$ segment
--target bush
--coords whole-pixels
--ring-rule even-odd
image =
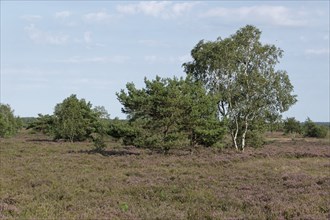
[[[302,131],[302,129],[299,121],[298,121],[293,117],[291,118],[287,118],[284,122],[284,130],[285,134],[294,133],[299,133],[299,135]]]
[[[226,130],[223,124],[219,121],[207,121],[209,122],[204,122],[204,125],[202,126],[198,126],[194,131],[194,132],[196,136],[196,142],[201,145],[206,147],[210,147],[217,143],[218,141],[222,140]]]
[[[265,138],[263,134],[263,132],[255,130],[251,131],[248,131],[246,137],[246,142],[247,146],[251,147],[256,148],[262,147],[265,143]]]
[[[52,135],[54,134],[55,124],[55,118],[53,117],[55,116],[38,114],[38,118],[35,118],[37,119],[31,121],[26,128],[27,129],[33,129],[33,131],[40,132],[47,135]]]
[[[122,140],[124,145],[134,145],[134,141],[139,135],[138,136],[139,132],[138,129],[129,124],[129,122],[125,120],[115,119],[110,122],[109,128],[107,134],[119,140]]]
[[[103,136],[99,134],[95,134],[94,138],[93,136],[94,149],[95,151],[100,152],[104,151],[105,147],[106,149],[106,145],[104,139],[104,137]]]
[[[13,135],[17,133],[17,132],[22,126],[22,122],[21,122],[20,118],[14,116],[14,112],[9,105],[1,104],[0,105],[0,137],[8,137]]]
[[[326,127],[315,124],[312,120],[308,118],[305,122],[304,125],[304,136],[307,137],[324,138],[325,138],[328,132],[328,129]]]
[[[128,122],[122,123],[118,121],[111,126],[109,132],[112,136],[122,138],[125,144],[131,144],[138,147],[142,147],[152,149],[159,149],[166,152],[172,148],[183,147],[189,146],[189,141],[192,147],[198,144],[206,146],[211,146],[223,137],[224,127],[219,121],[217,112],[216,97],[207,93],[206,89],[199,83],[192,81],[189,77],[185,79],[181,78],[180,79],[174,78],[173,79],[156,77],[155,81],[145,79],[145,88],[141,89],[137,89],[133,83],[128,83],[126,86],[127,91],[123,90],[117,94],[118,99],[123,105],[122,112],[127,114],[129,119]]]

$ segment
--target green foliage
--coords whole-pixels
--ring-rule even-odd
[[[54,139],[62,139],[72,141],[82,141],[90,138],[94,143],[95,148],[98,150],[105,148],[103,138],[106,133],[109,126],[109,115],[103,106],[97,106],[92,109],[92,104],[82,99],[79,100],[76,95],[72,95],[61,102],[55,106],[54,115],[45,115],[39,114],[37,118],[27,125],[27,129],[32,129],[35,131],[41,132],[48,135],[54,136]]]
[[[100,134],[96,134],[92,135],[92,138],[94,146],[94,150],[98,152],[100,152],[104,151],[105,147],[106,149],[106,144],[104,140],[104,135]]]
[[[310,118],[309,119],[308,117],[303,126],[304,134],[305,137],[309,137],[324,138],[327,136],[328,130],[326,127],[315,124]]]
[[[256,130],[250,130],[247,132],[246,139],[247,146],[251,147],[256,148],[262,147],[265,143],[265,138],[263,134],[263,132]]]
[[[81,141],[85,140],[90,137],[92,133],[102,133],[104,129],[99,120],[100,116],[99,111],[93,111],[91,102],[87,102],[83,99],[79,99],[74,95],[69,96],[71,97],[66,98],[63,102],[56,105],[54,113],[55,121],[55,139],[63,139],[71,141]]]
[[[285,111],[297,101],[295,95],[292,95],[293,89],[286,71],[276,71],[275,67],[282,55],[283,51],[275,46],[266,44],[264,46],[260,41],[261,31],[253,26],[248,25],[238,30],[234,35],[224,39],[219,38],[213,42],[200,41],[192,50],[191,55],[194,61],[183,64],[186,73],[194,78],[194,80],[202,82],[211,94],[217,95],[217,101],[221,117],[227,120],[228,130],[231,134],[233,141],[233,145],[238,149],[244,150],[245,136],[247,131],[254,120],[265,119],[266,114],[277,114]]]
[[[119,206],[121,211],[126,212],[128,211],[129,207],[127,203],[125,202],[122,203],[121,202]]]
[[[134,145],[134,141],[138,136],[138,132],[137,128],[133,127],[133,125],[130,125],[128,121],[126,120],[121,120],[117,118],[115,118],[115,119],[111,121],[109,127],[108,131],[108,135],[118,139],[122,139],[124,144],[127,145]]]
[[[251,124],[251,125],[248,130],[246,136],[246,145],[250,147],[257,148],[262,147],[266,142],[264,135],[265,131],[266,131],[269,124],[265,121],[262,119],[255,119]]]
[[[35,131],[40,132],[44,134],[51,135],[53,135],[55,131],[55,117],[51,115],[46,115],[38,114],[38,118],[37,118],[30,123],[28,125],[26,129],[32,129]]]
[[[0,137],[8,137],[13,135],[17,133],[18,130],[22,127],[22,123],[19,117],[15,117],[14,114],[14,112],[9,105],[4,104],[0,104]]]
[[[27,126],[28,127],[34,122],[38,119],[34,117],[21,117],[22,124],[23,128],[26,128],[27,130]]]
[[[216,119],[212,120],[205,121],[205,123],[201,126],[196,126],[196,127],[193,131],[195,135],[196,141],[199,144],[208,147],[210,147],[217,143],[217,142],[223,138],[225,130],[224,123],[223,123]]]
[[[292,133],[290,134],[295,133],[299,133],[299,135],[302,131],[301,125],[299,121],[298,121],[293,117],[289,118],[287,118],[284,122],[284,132],[287,134]]]
[[[213,97],[207,94],[204,88],[199,83],[195,83],[190,79],[164,78],[157,77],[152,81],[145,79],[145,88],[141,89],[137,89],[133,83],[127,83],[127,93],[123,90],[117,94],[119,100],[125,107],[121,110],[127,114],[129,120],[128,124],[118,123],[114,123],[110,129],[113,136],[124,137],[128,143],[141,147],[154,148],[162,149],[166,152],[172,147],[184,144],[189,139],[191,145],[200,144],[211,145],[223,137],[224,130],[220,127],[214,128],[218,121],[215,101]],[[212,125],[212,130],[208,131],[208,125]],[[211,138],[207,142],[205,138]]]
[[[77,141],[82,141],[88,139],[93,140],[94,149],[99,152],[104,150],[106,146],[104,139],[107,133],[107,129],[109,126],[109,115],[103,106],[92,108],[92,104],[82,99],[79,100],[76,95],[72,95],[61,102],[55,106],[54,115],[45,115],[39,114],[37,119],[33,121],[28,125],[27,129],[32,129],[41,133],[53,136],[55,140],[59,139],[68,140],[72,142]]]
[[[273,131],[277,131],[281,130],[282,126],[282,115],[281,115],[277,113],[266,112],[265,117],[265,122],[267,123],[267,127],[268,131],[273,132]]]
[[[105,108],[104,106],[95,106],[93,110],[98,117],[99,118],[104,120],[108,120],[110,119],[110,115],[109,114]]]
[[[224,137],[225,129],[224,122],[220,121],[218,116],[217,109],[217,97],[213,95],[207,93],[206,89],[202,85],[200,82],[195,82],[188,76],[183,84],[182,89],[183,97],[179,99],[182,103],[183,114],[181,115],[182,119],[181,120],[182,126],[184,131],[189,133],[190,142],[192,146],[198,144],[209,147],[213,145]]]

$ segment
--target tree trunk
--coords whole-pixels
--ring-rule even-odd
[[[197,143],[196,139],[196,135],[194,131],[192,129],[191,134],[190,143],[190,147],[194,147],[192,148],[196,147]]]
[[[237,137],[236,133],[233,140],[235,148],[237,151],[239,150],[237,142]],[[237,134],[237,131],[236,132]]]
[[[239,128],[237,118],[235,118],[236,129],[234,129],[231,133],[233,144],[235,148],[237,151],[239,150],[237,142],[238,130]]]
[[[244,151],[245,147],[245,143],[246,135],[248,127],[248,123],[246,119],[245,122],[245,126],[244,131],[242,135],[242,141],[241,150]]]

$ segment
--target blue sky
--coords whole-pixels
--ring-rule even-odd
[[[21,116],[35,116],[39,113],[52,115],[55,105],[73,93],[89,101],[95,106],[104,106],[113,118],[117,116],[121,118],[125,117],[121,112],[121,104],[117,101],[115,93],[124,88],[127,82],[134,82],[138,87],[142,87],[144,77],[151,79],[158,75],[164,77],[185,76],[181,64],[190,60],[190,52],[200,39],[213,40],[220,36],[224,38],[236,32],[239,28],[249,24],[256,25],[262,32],[262,42],[274,44],[284,50],[284,56],[277,68],[287,71],[298,96],[298,103],[285,113],[284,117],[295,117],[302,122],[308,117],[315,121],[329,121],[329,1],[187,1],[158,2],[116,1],[1,1],[1,85],[0,102],[8,104],[15,110],[15,114]]]

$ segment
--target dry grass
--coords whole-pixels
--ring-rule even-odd
[[[108,143],[107,151],[103,155],[90,152],[91,143],[75,143],[53,142],[40,135],[22,133],[18,136],[10,139],[0,139],[1,188],[0,193],[0,218],[5,219],[329,219],[330,167],[330,152],[329,141],[308,139],[293,140],[275,136],[268,145],[260,149],[248,149],[243,153],[237,153],[231,150],[201,149],[193,154],[183,151],[175,151],[168,155],[164,155],[130,147],[122,147],[115,143]]]

